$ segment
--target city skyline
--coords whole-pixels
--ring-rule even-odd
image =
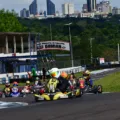
[[[19,13],[21,9],[25,8],[28,9],[30,4],[33,0],[19,0],[15,1],[17,0],[11,0],[9,3],[8,0],[0,0],[1,2],[0,6],[1,10],[3,8],[11,10],[13,9],[18,13]],[[56,9],[56,11],[58,11],[62,12],[62,8],[61,6],[63,3],[70,2],[74,3],[75,9],[76,10],[77,10],[81,11],[82,9],[82,5],[88,2],[85,0],[52,0],[53,3],[55,3]],[[41,10],[46,10],[46,0],[42,1],[44,0],[38,0],[38,12]],[[111,3],[112,7],[120,7],[120,0],[109,0]],[[103,0],[97,0],[97,3],[101,1]]]

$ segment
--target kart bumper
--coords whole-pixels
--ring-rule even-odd
[[[35,94],[34,95],[35,99],[39,101],[49,101],[63,99],[68,98],[70,97],[66,94],[60,93],[46,93],[41,95]]]
[[[60,92],[56,93],[45,93],[41,95],[35,94],[34,95],[36,101],[51,101],[55,100],[66,99],[70,98],[74,96],[76,97],[81,96],[81,91],[79,90],[77,90],[74,95],[72,92],[64,93]]]

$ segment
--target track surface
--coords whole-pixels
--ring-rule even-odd
[[[71,100],[71,99],[66,100],[62,101],[54,101],[45,103],[31,104],[30,106],[18,108],[8,109],[0,110],[0,120],[8,120],[6,119],[13,120],[53,120],[108,120],[120,120],[120,111],[120,94],[118,93],[116,93],[114,94],[93,95],[86,95],[81,98]]]
[[[114,120],[120,120],[120,97],[120,93],[109,93],[111,94],[95,95],[85,95],[80,98],[74,99],[69,99],[65,100],[48,102],[34,103],[34,99],[33,99],[32,95],[27,96],[29,97],[23,98],[15,98],[1,99],[1,101],[8,101],[23,102],[27,102],[31,105],[30,106],[18,108],[4,109],[0,110],[0,120],[8,120],[6,119],[13,120],[55,120],[107,120],[105,119]],[[106,73],[97,75],[92,77],[100,78],[104,76],[103,75],[109,74],[113,72],[120,71],[120,68],[118,68],[114,70]]]

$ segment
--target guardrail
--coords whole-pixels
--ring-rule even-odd
[[[12,73],[0,74],[0,84],[3,84],[7,82],[5,81],[9,81],[10,83],[10,79],[14,79],[12,78],[17,79],[22,79],[20,80],[24,81],[28,80],[28,76],[29,77],[27,72],[24,72],[20,73],[13,73],[15,74]],[[75,67],[65,68],[60,69],[59,68],[60,72],[64,71],[68,73],[68,74],[73,73],[77,73],[82,71],[85,70],[85,67],[79,66],[77,67]],[[38,76],[42,76],[43,75],[42,71],[38,71],[37,74]],[[47,75],[49,75],[48,71],[46,74]],[[7,76],[8,74],[8,78]]]

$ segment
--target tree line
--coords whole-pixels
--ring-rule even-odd
[[[73,46],[74,59],[90,59],[91,57],[91,46],[90,42],[92,39],[92,50],[93,58],[97,58],[104,57],[106,61],[113,61],[117,60],[117,44],[120,43],[120,33],[119,35],[120,29],[120,16],[114,16],[106,18],[95,19],[87,18],[68,18],[70,17],[62,18],[51,18],[42,20],[34,19],[27,19],[19,18],[15,12],[14,10],[10,11],[6,11],[3,9],[4,10],[0,10],[0,31],[3,32],[39,32],[40,34],[40,40],[43,41],[47,40],[51,40],[50,24],[51,26],[52,36],[52,40],[56,40],[69,41],[69,31],[68,26],[64,25],[72,22],[71,29],[72,42]],[[63,52],[61,53],[65,53],[67,52]],[[57,51],[53,52],[56,53],[56,52]]]

